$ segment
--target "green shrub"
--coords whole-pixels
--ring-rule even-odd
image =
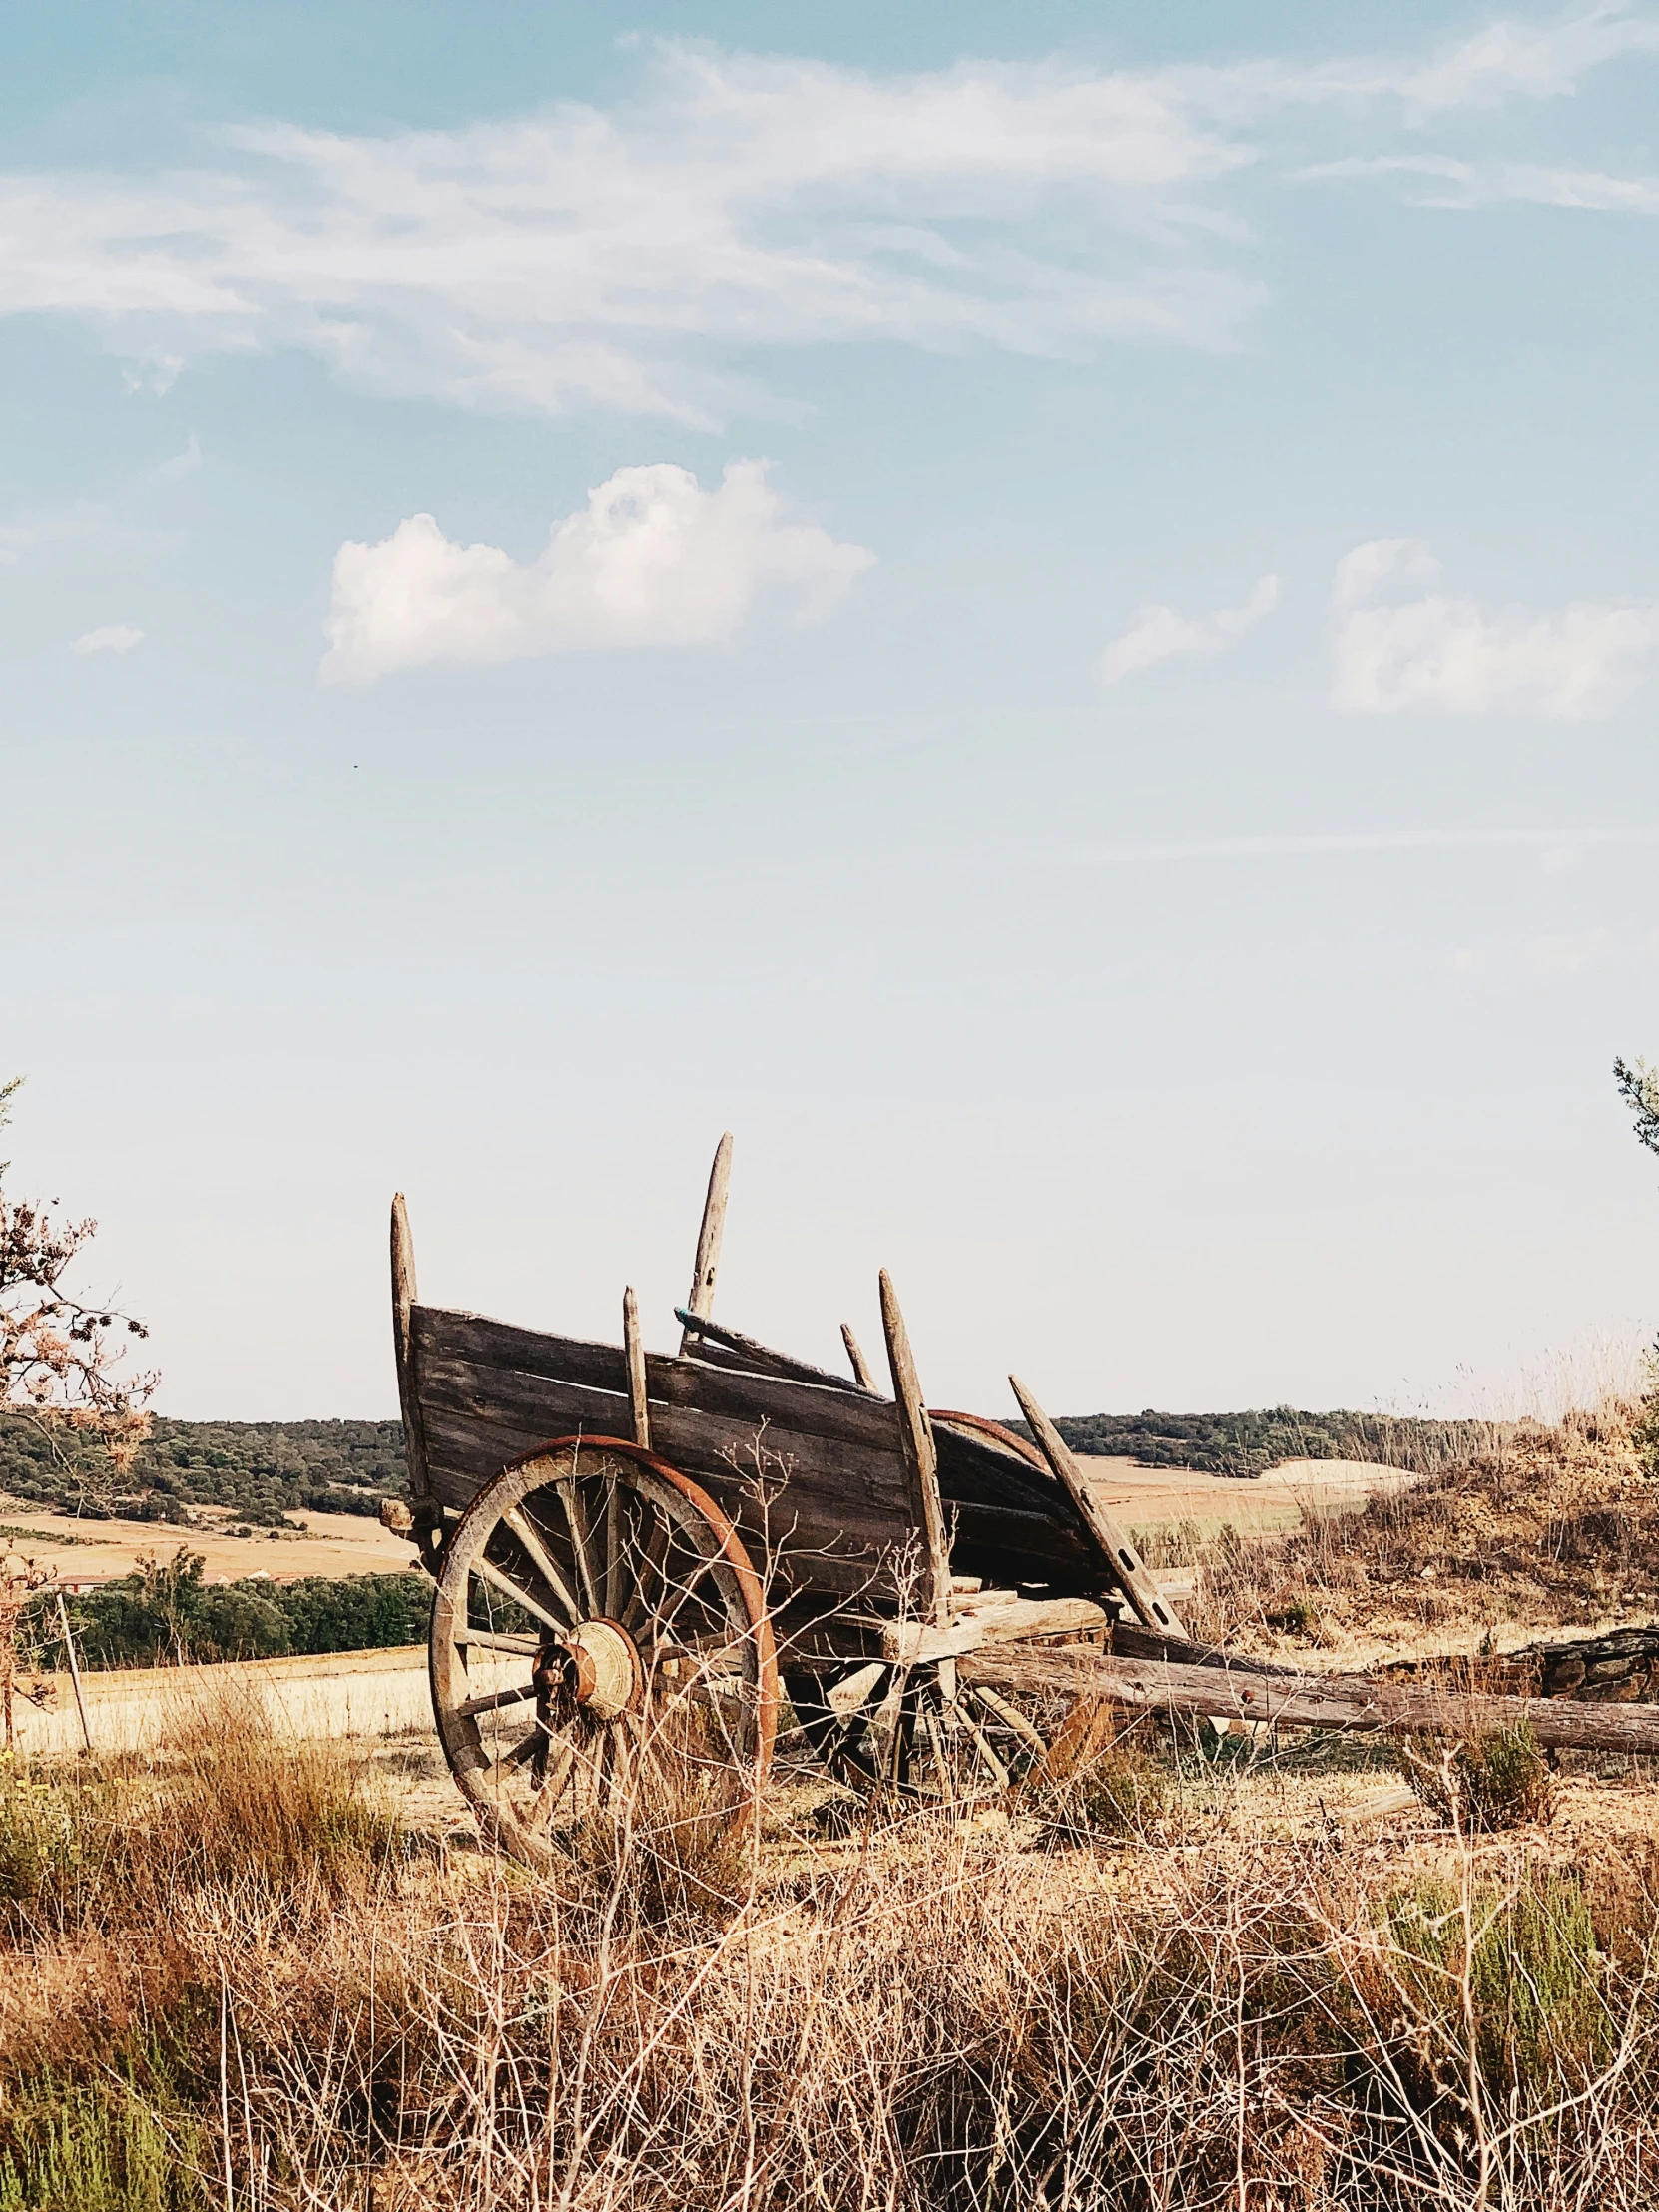
[[[0,1757],[0,1908],[29,1906],[49,1895],[60,1898],[100,1880],[111,1857],[115,1792],[105,1777],[85,1767],[38,1772],[20,1759]]]
[[[1523,1721],[1518,1727],[1449,1747],[1432,1738],[1419,1738],[1404,1749],[1405,1778],[1424,1805],[1444,1821],[1467,1834],[1493,1832],[1550,1820],[1555,1806],[1554,1780],[1529,1725]]]
[[[1428,1881],[1393,1902],[1388,1923],[1393,1952],[1393,2012],[1401,1996],[1416,2045],[1443,2051],[1452,2081],[1467,2045],[1460,1984],[1467,1974],[1478,2065],[1487,2090],[1506,2099],[1518,2090],[1533,2099],[1575,2090],[1609,2059],[1618,2030],[1604,1990],[1604,1962],[1589,1902],[1577,1876],[1534,1866],[1508,1891],[1477,1888],[1464,1915],[1463,1902],[1449,1884]]]
[[[184,2118],[170,2124],[156,2110],[130,2093],[101,2094],[88,2088],[43,2083],[21,2109],[9,2110],[0,2129],[0,2212],[204,2212],[212,2201],[203,2183],[200,2129]]]

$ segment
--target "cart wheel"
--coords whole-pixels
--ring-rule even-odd
[[[904,1669],[879,1661],[843,1667],[837,1679],[791,1676],[786,1686],[808,1744],[838,1778],[856,1788],[881,1789],[918,1802],[967,1807],[999,1797],[1026,1780],[1047,1755],[1047,1739],[1035,1720],[1004,1694],[980,1685],[955,1685],[951,1695],[935,1664]]]
[[[453,1775],[494,1843],[526,1865],[543,1870],[554,1862],[556,1834],[591,1812],[628,1812],[646,1823],[728,1824],[753,1810],[770,1760],[779,1702],[776,1660],[761,1584],[731,1524],[706,1492],[667,1463],[634,1445],[610,1439],[564,1438],[513,1464],[479,1493],[450,1537],[434,1600],[430,1639],[431,1686],[438,1732]]]

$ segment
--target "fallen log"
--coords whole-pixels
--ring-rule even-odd
[[[1659,1705],[1591,1705],[1563,1699],[1455,1695],[1429,1687],[1396,1685],[1364,1677],[1260,1672],[1247,1664],[1191,1664],[1129,1658],[1092,1649],[988,1643],[956,1660],[963,1682],[1034,1692],[1057,1691],[1111,1698],[1133,1711],[1169,1711],[1324,1729],[1366,1732],[1422,1732],[1467,1739],[1528,1725],[1540,1746],[1659,1755]]]

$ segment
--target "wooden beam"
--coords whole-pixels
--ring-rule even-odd
[[[953,1604],[949,1625],[943,1627],[915,1622],[888,1622],[882,1629],[883,1653],[890,1661],[907,1665],[962,1655],[995,1644],[1024,1643],[1043,1636],[1077,1638],[1106,1629],[1108,1617],[1102,1606],[1081,1598],[1035,1600],[1021,1599],[1016,1592],[991,1592]]]
[[[729,1190],[733,1137],[728,1131],[720,1139],[714,1157],[699,1234],[693,1280],[685,1307],[699,1319],[707,1317],[712,1311]],[[688,1329],[682,1339],[682,1354],[686,1349],[692,1332]]]
[[[627,1362],[634,1442],[644,1449],[651,1449],[646,1362],[640,1328],[636,1294],[631,1286],[625,1289],[623,1307],[624,1348]]]
[[[1009,1377],[1010,1384],[1036,1441],[1057,1478],[1067,1490],[1110,1563],[1112,1574],[1144,1625],[1155,1632],[1185,1639],[1186,1628],[1160,1590],[1128,1535],[1099,1500],[1052,1422],[1017,1377]]]
[[[425,1499],[431,1492],[422,1418],[416,1380],[412,1317],[417,1295],[413,1246],[405,1196],[400,1192],[393,1197],[390,1220],[390,1268],[396,1373],[411,1495]]]
[[[850,1395],[856,1386],[839,1376],[767,1346],[753,1338],[685,1308],[675,1308],[676,1318],[681,1319],[692,1357],[713,1361],[717,1365],[731,1365],[745,1372],[779,1376]],[[721,1359],[723,1352],[732,1355],[728,1362]]]
[[[898,1427],[900,1448],[911,1490],[915,1527],[923,1540],[923,1604],[926,1617],[937,1626],[947,1622],[951,1577],[948,1534],[939,1486],[936,1449],[922,1396],[905,1325],[889,1275],[882,1270],[879,1279],[881,1313],[894,1397],[899,1411]]]
[[[840,1326],[840,1332],[856,1383],[861,1389],[873,1393],[877,1392],[875,1382],[850,1325],[843,1322]]]
[[[1394,1685],[1366,1677],[1269,1674],[1256,1671],[1249,1661],[1203,1667],[1125,1659],[1108,1652],[986,1644],[956,1660],[963,1679],[1027,1691],[1058,1691],[1111,1698],[1134,1710],[1164,1710],[1343,1731],[1418,1731],[1467,1741],[1527,1724],[1539,1746],[1659,1754],[1659,1705],[1589,1703],[1566,1699],[1454,1695],[1423,1687]]]

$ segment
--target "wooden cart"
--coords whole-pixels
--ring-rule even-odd
[[[630,1290],[620,1346],[565,1339],[419,1303],[404,1200],[393,1201],[391,1243],[394,1332],[412,1503],[390,1510],[436,1579],[429,1659],[437,1729],[457,1783],[501,1848],[532,1865],[548,1864],[559,1832],[597,1807],[665,1800],[715,1819],[755,1803],[786,1697],[807,1745],[846,1782],[951,1801],[1002,1789],[1046,1749],[1060,1705],[958,1680],[957,1656],[999,1642],[1099,1643],[1114,1616],[1167,1640],[1185,1632],[1124,1533],[1103,1513],[1042,1410],[1014,1383],[1037,1446],[992,1421],[925,1405],[892,1284],[880,1282],[890,1395],[880,1389],[844,1326],[851,1377],[830,1374],[718,1325],[711,1316],[732,1156],[729,1136],[715,1156],[678,1353],[645,1353]]]

